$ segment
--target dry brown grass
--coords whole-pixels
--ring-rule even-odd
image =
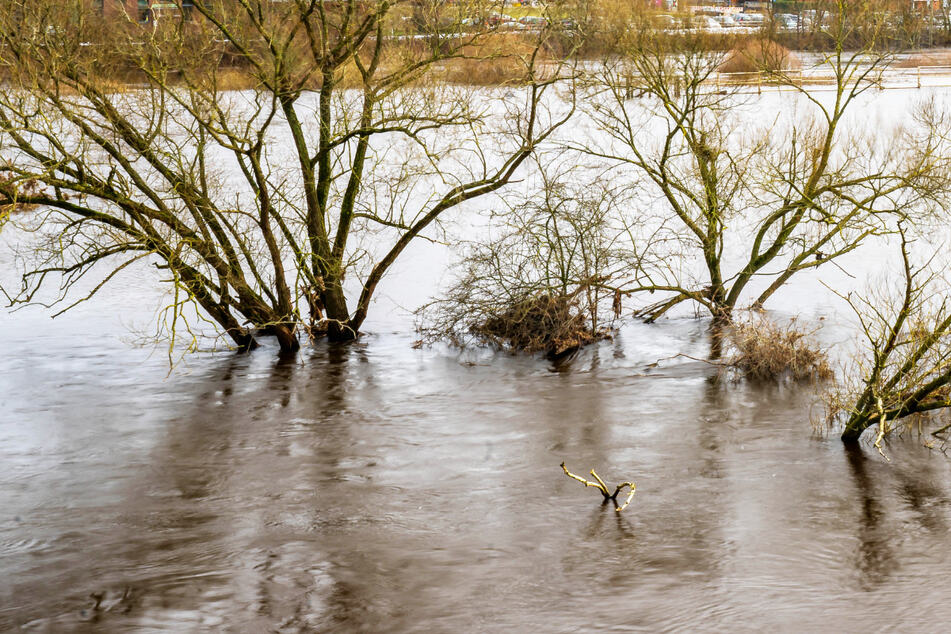
[[[527,76],[527,63],[535,47],[529,36],[512,33],[497,33],[480,38],[477,43],[462,49],[460,56],[448,58],[431,66],[429,70],[416,78],[416,82],[436,81],[462,85],[493,86],[524,83]],[[388,44],[384,50],[377,75],[383,77],[399,71],[433,54],[428,44],[421,41],[408,40],[403,42]],[[264,82],[253,73],[250,67],[235,59],[236,63],[220,66],[214,70],[214,85],[217,90],[244,90],[261,86]],[[337,76],[337,86],[346,89],[361,87],[363,80],[353,60],[339,68]],[[306,86],[313,91],[320,88],[320,76],[316,74]],[[547,56],[541,51],[536,60],[543,62]]]
[[[498,315],[470,326],[470,332],[485,342],[513,350],[529,353],[543,352],[550,357],[558,357],[606,337],[607,332],[592,332],[585,317],[579,309],[578,304],[572,297],[541,294],[516,303]]]
[[[832,378],[833,372],[825,352],[810,337],[811,333],[793,325],[783,327],[764,319],[758,319],[752,322],[734,325],[731,338],[736,350],[728,364],[741,372],[746,378],[758,381],[778,381],[789,379],[794,381],[825,380]]]
[[[506,34],[500,33],[485,38],[477,45],[463,50],[464,57],[449,60],[442,65],[436,78],[449,83],[482,86],[496,86],[526,82],[528,64],[536,45],[530,37],[512,33]],[[545,60],[541,50],[536,60],[541,61]]]
[[[913,54],[893,64],[895,68],[912,68],[934,66],[951,66],[951,50],[937,50]]]
[[[260,85],[260,79],[252,74],[247,69],[239,67],[219,67],[215,73],[214,82],[217,90],[226,91],[234,91],[251,89]]]
[[[526,83],[528,76],[528,65],[537,44],[531,34],[509,33],[494,33],[480,37],[460,51],[449,53],[445,59],[432,64],[423,73],[411,75],[407,83],[443,82],[462,85],[485,86],[516,85]],[[201,90],[238,91],[260,88],[270,83],[271,78],[262,76],[238,54],[225,55],[217,62],[190,64],[170,71],[160,79],[151,78],[139,68],[137,59],[83,67],[87,75],[95,81],[98,89],[110,94],[116,94],[160,83],[170,87],[193,86]],[[419,39],[386,44],[376,77],[385,77],[399,72],[430,57],[433,53],[428,43]],[[336,75],[337,87],[344,89],[362,88],[364,80],[352,59],[340,67]],[[541,47],[535,57],[536,75],[552,56],[547,47]],[[30,77],[16,77],[7,69],[0,69],[0,81],[30,83]],[[320,90],[321,75],[315,72],[303,83],[306,90]],[[75,94],[68,81],[57,87],[67,94]],[[371,41],[364,52],[372,49]]]
[[[750,39],[733,48],[717,69],[722,73],[753,73],[763,71],[778,71],[799,69],[801,65],[799,59],[788,49],[770,40],[762,39]]]

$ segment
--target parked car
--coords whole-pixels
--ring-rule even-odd
[[[540,16],[525,16],[517,20],[522,27],[528,29],[541,29],[547,26],[548,22],[546,19]]]
[[[699,15],[701,16],[693,16],[692,23],[693,28],[704,30],[718,31],[722,29],[721,25],[715,20],[712,17]]]
[[[742,26],[755,27],[762,26],[766,21],[765,16],[760,13],[740,13],[734,15],[733,18],[735,22]]]
[[[775,14],[774,19],[780,29],[787,30],[798,30],[800,26],[800,22],[798,16],[791,14]]]
[[[517,28],[518,24],[514,19],[509,16],[496,13],[493,13],[486,18],[486,24],[490,27],[495,27],[502,29]]]
[[[679,25],[677,19],[673,16],[665,14],[659,14],[654,16],[653,17],[653,22],[655,27],[657,28],[666,30],[678,28]]]
[[[735,22],[731,16],[727,15],[712,16],[714,17],[712,19],[716,21],[722,28],[733,28],[739,25]]]

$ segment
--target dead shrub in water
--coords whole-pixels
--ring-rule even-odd
[[[580,288],[572,295],[556,295],[542,294],[516,302],[502,313],[470,326],[470,332],[485,341],[502,347],[529,353],[543,352],[552,357],[558,357],[608,336],[607,329],[594,331],[589,327],[586,317],[581,310],[576,296],[585,288]]]
[[[801,67],[799,60],[790,50],[773,41],[765,39],[749,39],[731,50],[724,61],[718,66],[718,71],[722,73],[754,73],[762,71],[780,71],[797,69]]]
[[[613,286],[628,271],[626,262],[614,245],[623,233],[609,223],[607,214],[616,197],[606,190],[592,196],[590,188],[574,190],[546,180],[541,201],[533,197],[497,216],[492,239],[467,243],[467,251],[456,268],[456,279],[442,295],[417,311],[422,344],[443,340],[461,348],[472,344],[493,345],[516,352],[534,353],[543,352],[553,359],[608,336],[612,322],[621,312],[621,297]]]
[[[735,352],[729,363],[747,378],[758,381],[778,381],[788,378],[795,381],[832,379],[833,373],[825,352],[810,340],[811,333],[793,325],[783,327],[764,319],[754,321],[735,325],[731,337]]]

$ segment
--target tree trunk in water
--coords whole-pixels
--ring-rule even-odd
[[[725,331],[726,322],[715,318],[710,327],[710,360],[713,361],[719,360],[723,355]]]
[[[326,286],[321,295],[327,321],[327,336],[330,341],[339,342],[351,341],[357,338],[359,324],[354,325],[350,317],[342,287],[339,281],[326,282]]]
[[[711,301],[711,311],[714,322],[723,325],[729,325],[732,321],[732,316],[733,304],[728,301],[728,296],[726,290],[722,284],[718,284],[713,286],[709,287],[708,293]]]
[[[345,322],[332,321],[328,322],[327,335],[328,340],[334,342],[345,342],[355,340],[359,333],[349,325],[349,321]]]
[[[254,336],[242,329],[238,328],[234,329],[228,329],[227,333],[235,343],[240,352],[248,352],[258,347],[258,344]]]
[[[282,353],[296,352],[300,347],[300,343],[296,333],[295,329],[288,325],[280,324],[273,326],[273,331],[279,343],[280,347]]]
[[[724,340],[727,333],[727,329],[732,323],[732,306],[725,303],[725,293],[720,292],[718,293],[711,293],[714,304],[712,310],[712,320],[710,328],[711,338],[711,347],[710,356],[711,360],[717,360],[723,357]]]
[[[870,425],[868,419],[861,418],[859,419],[850,419],[846,425],[841,435],[841,440],[848,445],[853,445],[857,444],[862,434]]]

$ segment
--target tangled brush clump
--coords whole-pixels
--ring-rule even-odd
[[[810,339],[810,333],[795,326],[782,327],[765,319],[736,325],[731,338],[736,350],[729,364],[740,371],[746,378],[758,381],[779,381],[787,378],[796,381],[832,379],[833,372],[825,352]]]
[[[608,336],[608,330],[592,330],[585,315],[581,311],[576,298],[569,296],[543,293],[514,303],[503,311],[481,322],[470,325],[470,332],[484,341],[506,348],[529,353],[544,352],[550,357],[557,357]]]
[[[629,263],[615,244],[626,233],[609,221],[607,214],[617,203],[612,190],[577,189],[548,180],[542,197],[531,197],[502,214],[495,215],[494,235],[487,240],[470,242],[455,269],[455,279],[440,296],[418,310],[419,345],[444,341],[461,348],[483,344],[518,353],[543,353],[552,359],[560,358],[584,346],[609,337],[614,322],[621,315],[623,294],[617,282],[629,272]]]

